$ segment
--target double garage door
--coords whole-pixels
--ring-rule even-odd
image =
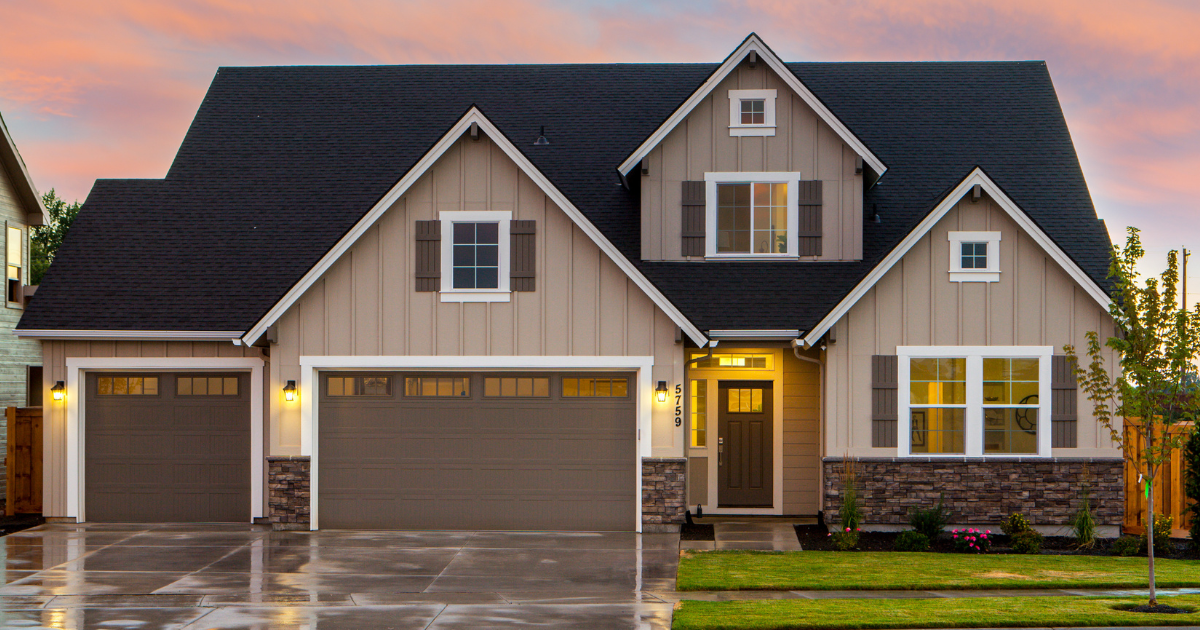
[[[320,378],[318,465],[319,522],[321,528],[402,529],[578,530],[631,530],[635,524],[637,502],[635,380],[632,374],[416,374],[382,373],[325,373]]]

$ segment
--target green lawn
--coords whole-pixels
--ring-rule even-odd
[[[705,551],[684,553],[678,566],[677,590],[893,590],[1039,588],[1134,588],[1147,586],[1147,562],[1145,558],[1039,555],[982,555],[886,552],[836,552],[814,551],[788,552]],[[1160,559],[1155,562],[1158,587],[1200,587],[1200,561]]]
[[[683,601],[674,614],[673,630],[727,630],[913,628],[1113,626],[1200,626],[1200,613],[1170,615],[1137,613],[1112,609],[1115,604],[1144,604],[1146,599],[1076,597],[1026,597],[904,600],[779,600],[716,602]],[[1200,608],[1200,596],[1160,597],[1160,603],[1189,608]]]

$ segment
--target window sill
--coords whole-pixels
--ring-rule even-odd
[[[796,261],[800,259],[798,255],[780,254],[716,254],[704,256],[704,260],[709,261]]]
[[[1000,282],[1000,272],[958,271],[949,272],[951,282]]]
[[[758,136],[776,136],[776,127],[763,125],[761,126],[756,125],[754,126],[729,126],[730,135],[734,137],[745,136],[749,137]]]
[[[440,301],[444,303],[478,303],[497,302],[499,303],[511,301],[511,292],[507,291],[489,291],[485,292],[457,291],[440,291]]]

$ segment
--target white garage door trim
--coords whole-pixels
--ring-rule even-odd
[[[532,370],[557,371],[635,371],[637,375],[637,424],[639,433],[636,461],[635,516],[635,531],[641,532],[641,458],[652,456],[652,427],[651,423],[653,387],[651,372],[654,364],[653,356],[334,356],[301,356],[300,408],[301,412],[301,455],[310,456],[310,530],[319,529],[318,429],[319,423],[316,391],[317,371],[402,369],[407,370],[466,370],[475,371]]]
[[[66,400],[62,402],[48,401],[49,405],[66,405],[67,467],[67,517],[73,517],[80,522],[86,521],[86,506],[83,501],[85,482],[83,474],[85,453],[83,436],[86,422],[85,398],[83,386],[85,373],[92,371],[250,371],[251,404],[251,519],[264,517],[265,473],[263,447],[263,380],[264,360],[255,358],[127,358],[73,357],[66,359],[67,371]]]

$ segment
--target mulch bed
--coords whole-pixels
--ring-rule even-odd
[[[1148,605],[1126,606],[1117,606],[1116,609],[1129,612],[1168,614],[1188,614],[1194,612],[1194,609],[1183,608],[1179,608],[1163,604],[1159,604],[1154,606]]]
[[[34,527],[45,523],[45,519],[41,515],[35,514],[18,514],[11,516],[0,516],[0,536],[6,535]]]

